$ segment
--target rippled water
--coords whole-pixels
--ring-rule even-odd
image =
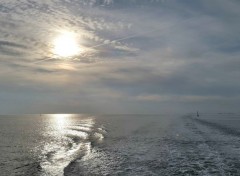
[[[13,176],[17,175],[32,176],[36,175],[43,176],[62,176],[107,175],[127,175],[131,176],[146,175],[217,175],[240,175],[240,114],[201,114],[198,118],[194,115],[179,116],[161,115],[116,115],[102,116],[80,115],[69,115],[57,114],[55,115],[35,115],[13,116],[1,116],[0,119],[0,166],[1,176]]]
[[[0,157],[1,169],[2,175],[63,175],[63,169],[73,160],[90,152],[92,142],[97,143],[103,141],[105,130],[103,126],[98,126],[95,121],[95,117],[84,115],[70,115],[58,114],[56,115],[37,115],[15,116],[1,116],[0,121],[0,126],[1,142],[0,146],[1,152]]]

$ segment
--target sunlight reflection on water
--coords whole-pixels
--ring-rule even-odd
[[[50,116],[54,117],[53,118],[53,125],[56,125],[59,130],[60,128],[60,130],[66,127],[67,125],[68,123],[69,125],[70,118],[74,115],[68,114],[54,114]]]
[[[45,116],[50,119],[49,122],[48,130],[44,132],[44,133],[50,141],[44,143],[44,147],[42,152],[43,160],[41,164],[45,174],[52,175],[63,175],[63,169],[73,160],[78,158],[82,156],[89,155],[91,151],[91,140],[94,139],[90,136],[96,136],[95,129],[95,119],[92,117],[78,115],[66,114],[54,114],[50,115]],[[100,136],[96,138],[102,139],[104,138]]]

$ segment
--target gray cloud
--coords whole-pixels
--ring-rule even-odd
[[[45,0],[41,1],[33,0],[3,0],[0,4],[0,63],[0,99],[0,113],[8,113],[61,112],[124,113],[157,113],[174,111],[179,112],[188,112],[198,109],[205,111],[238,111],[240,84],[238,80],[240,75],[239,66],[240,39],[239,35],[240,29],[240,3],[236,0],[207,0],[197,1],[185,0],[181,1],[171,0],[103,0],[99,1],[93,0]],[[69,31],[74,33],[85,51],[77,56],[65,60],[55,57],[51,52],[52,43],[61,30]]]

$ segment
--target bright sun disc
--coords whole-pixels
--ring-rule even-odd
[[[75,36],[71,33],[63,33],[54,40],[53,45],[53,54],[54,54],[61,57],[68,57],[76,55],[80,52],[80,48]]]

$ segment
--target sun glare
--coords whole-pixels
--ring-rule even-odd
[[[54,117],[53,118],[54,124],[57,125],[58,128],[60,129],[64,128],[67,124],[69,120],[69,118],[72,116],[69,114],[54,114],[50,116]]]
[[[77,41],[77,40],[76,36],[72,33],[68,32],[64,32],[56,38],[53,42],[53,54],[54,54],[60,57],[70,57],[76,55],[80,53],[80,47]]]

